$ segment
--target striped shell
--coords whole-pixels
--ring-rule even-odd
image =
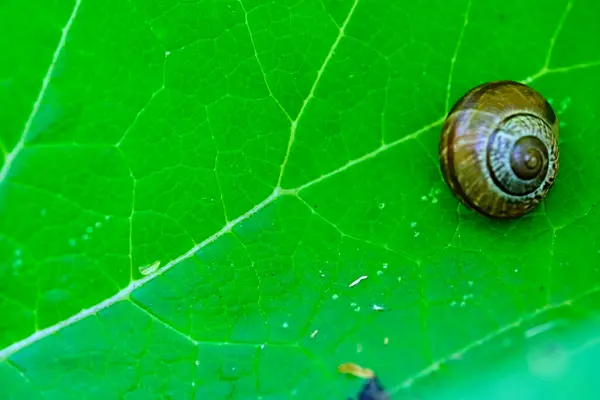
[[[558,150],[559,122],[549,103],[537,92],[528,86],[512,81],[498,81],[483,84],[472,89],[459,99],[450,111],[442,127],[439,151],[442,173],[445,181],[457,198],[469,208],[491,218],[515,218],[532,210],[547,194],[554,182],[558,169]]]

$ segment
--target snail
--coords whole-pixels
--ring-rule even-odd
[[[471,89],[456,102],[449,112],[443,124],[440,138],[439,153],[442,175],[453,194],[467,207],[482,215],[495,219],[505,219],[519,217],[534,209],[546,196],[554,183],[557,174],[559,157],[558,148],[559,122],[551,106],[542,95],[527,85],[512,81],[496,81],[482,84]]]

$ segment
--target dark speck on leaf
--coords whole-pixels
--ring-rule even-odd
[[[542,291],[545,289],[544,286],[540,286],[539,290]]]
[[[383,386],[375,376],[367,381],[361,390],[358,395],[358,400],[391,400],[390,396],[385,392]]]

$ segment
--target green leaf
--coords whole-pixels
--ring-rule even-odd
[[[0,6],[0,39],[4,62],[0,63],[0,159],[0,397],[19,399],[280,398],[340,399],[355,396],[365,382],[339,374],[336,366],[349,361],[373,370],[394,398],[535,398],[593,397],[598,382],[596,341],[600,300],[600,217],[598,213],[600,96],[600,5],[593,1],[442,1],[312,0],[290,1],[227,0],[173,1],[60,0],[53,2],[5,0]],[[515,221],[491,221],[462,208],[442,181],[437,156],[440,128],[447,111],[463,93],[477,84],[498,79],[525,81],[548,98],[561,120],[559,177],[545,202],[533,212]],[[548,342],[558,351],[544,353]]]

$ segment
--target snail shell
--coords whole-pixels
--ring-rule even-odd
[[[472,89],[459,99],[450,111],[442,127],[439,153],[442,173],[445,181],[457,198],[468,207],[481,214],[493,218],[514,218],[531,211],[547,194],[554,182],[558,169],[558,150],[559,122],[549,103],[537,92],[526,85],[511,81],[497,81],[483,84]]]

